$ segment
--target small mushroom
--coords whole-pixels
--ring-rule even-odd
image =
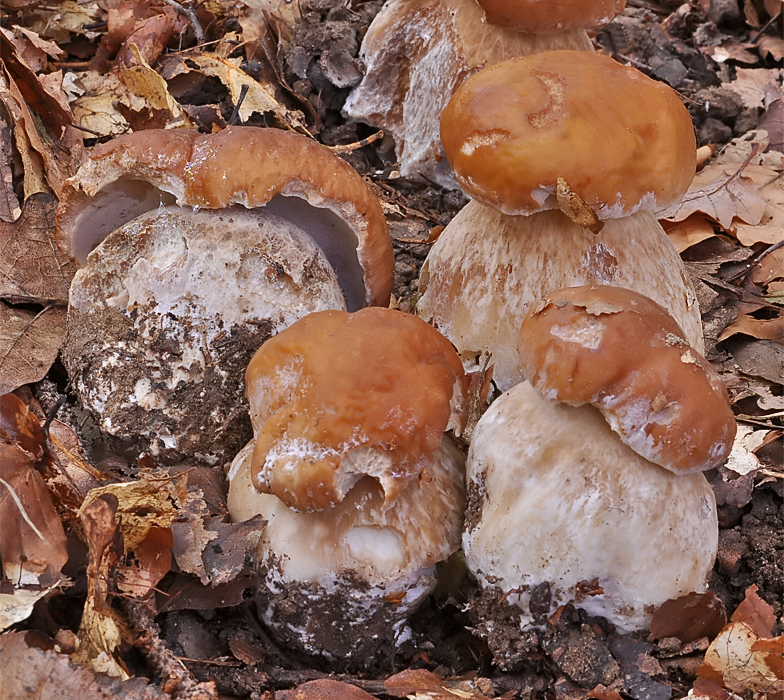
[[[449,164],[444,155],[439,136],[439,117],[454,91],[467,76],[482,68],[512,57],[556,49],[592,50],[592,44],[584,29],[588,24],[544,34],[535,33],[538,29],[515,27],[505,21],[495,24],[485,19],[484,12],[476,0],[388,0],[373,21],[363,41],[360,55],[367,68],[366,75],[346,100],[345,109],[348,116],[383,129],[394,137],[401,177],[435,183],[455,190],[457,186]],[[530,5],[537,4],[539,14],[556,18],[555,23],[562,21],[561,2],[538,0],[534,3],[505,3],[509,7],[524,4],[523,13],[530,13]]]
[[[637,292],[609,286],[558,289],[530,311],[522,323],[518,348],[525,376],[544,398],[575,406],[590,403],[599,409],[622,441],[648,460],[679,474],[716,468],[726,461],[732,448],[736,427],[727,392],[718,374],[702,355],[690,347],[677,323],[662,307]]]
[[[356,312],[324,311],[305,317],[262,345],[248,367],[246,381],[255,438],[236,458],[229,472],[229,511],[236,522],[260,513],[268,521],[255,554],[261,580],[256,594],[260,614],[274,634],[287,646],[357,667],[392,653],[409,614],[435,586],[434,565],[458,549],[464,502],[464,456],[444,431],[461,428],[465,414],[466,387],[461,362],[448,342],[421,319],[392,310],[371,308]]]
[[[516,349],[516,334],[529,307],[554,289],[590,284],[615,285],[643,292],[669,311],[683,329],[687,342],[699,352],[703,349],[701,321],[695,293],[679,255],[649,208],[668,204],[685,192],[695,169],[695,141],[689,115],[672,90],[604,56],[586,52],[554,51],[506,61],[473,74],[455,93],[442,118],[443,143],[458,180],[472,199],[452,220],[434,244],[421,271],[418,313],[452,341],[468,366],[476,363],[478,356],[489,352],[495,365],[494,379],[502,391],[522,380]]]
[[[72,282],[64,360],[80,400],[98,419],[105,433],[122,440],[131,456],[145,450],[166,463],[191,457],[210,464],[234,457],[251,432],[242,405],[242,375],[253,352],[267,338],[312,311],[388,304],[393,278],[393,257],[383,212],[369,187],[349,165],[310,139],[280,130],[243,127],[205,136],[189,131],[148,130],[120,137],[98,148],[67,186],[58,211],[58,245],[83,265]]]
[[[717,550],[718,528],[715,497],[702,473],[677,475],[646,460],[620,441],[596,408],[552,403],[540,397],[529,382],[520,383],[497,399],[477,423],[467,461],[468,507],[463,545],[467,563],[487,595],[505,600],[494,624],[514,625],[515,630],[544,622],[557,606],[571,602],[591,614],[604,617],[624,631],[642,630],[649,624],[653,609],[669,599],[706,589]],[[538,587],[550,585],[549,609],[529,610],[530,593]]]

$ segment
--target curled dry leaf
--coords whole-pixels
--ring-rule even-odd
[[[384,682],[384,687],[387,693],[393,697],[408,698],[415,700],[457,700],[458,698],[466,700],[477,700],[488,697],[476,687],[477,683],[464,681],[452,682],[445,681],[434,673],[423,669],[408,669],[393,675]]]
[[[751,628],[754,633],[763,638],[769,638],[773,636],[772,631],[776,621],[776,617],[772,607],[760,598],[757,592],[758,588],[755,583],[745,591],[745,597],[733,614],[731,620],[733,622],[742,622]]]
[[[276,691],[275,696],[276,700],[373,700],[373,696],[356,686],[336,680],[324,678],[307,682],[292,690]]]
[[[17,397],[6,393],[0,399],[0,554],[5,578],[19,588],[29,584],[52,585],[61,579],[60,570],[68,559],[64,530],[42,477],[35,468],[45,457],[44,436],[37,419]]]
[[[716,235],[711,221],[702,213],[695,213],[690,215],[683,220],[676,223],[665,220],[661,222],[664,229],[670,239],[675,245],[679,253],[683,253],[684,251],[700,242]]]

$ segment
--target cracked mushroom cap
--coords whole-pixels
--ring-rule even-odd
[[[527,214],[558,207],[579,223],[569,212],[576,210],[599,220],[624,217],[640,209],[660,209],[674,202],[687,190],[695,172],[696,144],[690,116],[673,89],[603,55],[588,52],[554,51],[509,60],[484,69],[467,79],[453,95],[441,118],[441,140],[460,186],[470,197],[509,214]]]
[[[153,129],[124,135],[96,148],[77,174],[66,183],[58,212],[58,247],[84,264],[90,251],[114,229],[161,204],[204,209],[223,209],[237,204],[252,209],[264,206],[271,214],[287,219],[307,232],[320,247],[335,270],[349,309],[354,310],[367,305],[387,305],[393,285],[393,256],[383,212],[371,190],[354,169],[326,148],[303,136],[273,128],[230,127],[218,133],[203,135],[193,131]]]
[[[467,461],[468,508],[463,543],[467,564],[485,590],[500,587],[507,604],[500,625],[519,608],[518,626],[544,621],[554,609],[571,601],[592,615],[601,615],[626,631],[644,629],[649,623],[653,609],[669,599],[706,589],[717,551],[718,526],[714,493],[702,473],[676,475],[646,460],[621,442],[594,407],[548,403],[526,381],[497,398],[476,425]],[[541,619],[528,608],[532,590],[542,584],[550,584],[549,609]],[[586,587],[594,590],[583,596]]]
[[[261,346],[247,367],[246,384],[255,439],[252,467],[254,486],[263,493],[272,493],[295,511],[318,511],[334,507],[364,474],[376,478],[384,490],[384,507],[389,507],[408,482],[419,477],[447,429],[461,430],[465,415],[466,385],[461,361],[448,340],[419,318],[389,309],[369,308],[357,312],[325,311],[308,315]]]
[[[718,374],[702,355],[689,346],[680,327],[664,309],[649,298],[631,290],[607,286],[586,286],[559,290],[550,294],[526,316],[522,324],[518,348],[525,375],[543,397],[572,405],[593,404],[600,410],[622,441],[648,460],[678,474],[682,474],[715,468],[726,460],[732,448],[736,427],[727,392]]]
[[[492,24],[514,28],[521,31],[539,33],[549,33],[580,28],[588,29],[606,24],[623,11],[627,0],[560,0],[556,1],[530,0],[518,0],[514,3],[507,0],[476,0],[484,11],[487,21]]]

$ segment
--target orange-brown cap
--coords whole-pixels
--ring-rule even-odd
[[[583,203],[600,220],[626,216],[642,208],[659,209],[677,200],[687,189],[695,172],[696,144],[690,116],[673,89],[603,55],[588,52],[554,51],[508,60],[482,70],[467,79],[454,94],[441,118],[441,140],[460,186],[472,197],[507,214],[530,214],[544,209],[561,208],[567,215],[574,202]]]
[[[301,135],[272,128],[231,127],[215,134],[202,135],[192,131],[148,130],[121,136],[95,149],[90,160],[66,183],[58,212],[58,246],[83,264],[88,253],[112,230],[143,213],[157,208],[161,203],[216,210],[238,204],[251,208],[268,206],[273,214],[289,219],[309,233],[325,253],[336,272],[350,309],[372,304],[387,305],[393,284],[393,255],[383,212],[371,189],[351,166],[318,143]]]
[[[523,0],[512,2],[508,0],[476,0],[485,12],[488,23],[506,27],[512,27],[521,31],[537,33],[551,33],[570,29],[598,27],[609,22],[625,8],[626,0]]]
[[[357,312],[325,311],[308,315],[263,344],[250,362],[245,378],[256,440],[252,465],[254,486],[264,493],[273,493],[291,508],[301,511],[325,510],[340,502],[353,485],[366,473],[381,482],[387,508],[411,479],[419,477],[424,466],[423,459],[439,447],[445,430],[463,427],[466,392],[462,363],[448,340],[419,318],[390,309],[368,308]]]
[[[732,447],[736,426],[726,390],[714,368],[685,341],[680,327],[662,307],[637,292],[610,286],[564,288],[550,294],[523,320],[518,348],[526,376],[543,397],[573,405],[590,403],[596,406],[625,443],[645,458],[676,473],[688,473],[717,467],[726,460]]]

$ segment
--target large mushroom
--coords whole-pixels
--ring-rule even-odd
[[[448,225],[431,250],[421,272],[418,313],[452,340],[468,366],[484,353],[492,354],[495,380],[502,391],[523,380],[516,352],[516,334],[529,307],[553,289],[588,284],[610,284],[643,292],[669,311],[683,329],[689,343],[699,351],[704,347],[697,298],[678,254],[650,209],[664,206],[682,196],[695,170],[695,140],[688,112],[671,89],[607,57],[588,52],[554,51],[506,61],[478,72],[461,85],[442,116],[442,141],[462,188],[473,198]]]
[[[591,2],[554,2],[550,0],[504,3],[470,0],[389,0],[373,21],[363,41],[360,55],[367,67],[366,74],[347,99],[345,109],[348,116],[384,129],[394,137],[401,176],[414,180],[430,182],[454,189],[457,185],[439,139],[439,118],[454,91],[466,77],[482,68],[513,57],[556,49],[593,50],[585,29],[603,24],[624,8],[624,0],[602,0]]]
[[[83,265],[72,283],[64,359],[80,401],[97,417],[105,433],[128,442],[130,451],[148,450],[165,462],[188,456],[211,464],[233,456],[251,434],[242,404],[244,368],[261,342],[310,312],[330,308],[355,310],[371,304],[387,305],[392,287],[393,257],[385,220],[372,191],[349,165],[310,139],[280,130],[242,127],[204,136],[190,131],[149,130],[120,137],[99,148],[66,187],[58,212],[58,245]]]
[[[260,513],[268,522],[254,554],[261,578],[256,596],[262,619],[283,644],[339,663],[362,667],[392,654],[404,631],[405,620],[435,585],[434,566],[458,549],[464,504],[464,456],[445,432],[460,429],[465,419],[466,386],[461,362],[447,340],[418,318],[394,310],[369,308],[357,312],[323,311],[305,317],[262,345],[248,367],[246,382],[255,437],[237,457],[229,470],[229,511],[236,522]]]
[[[463,543],[467,564],[480,582],[484,595],[507,601],[498,619],[512,618],[518,628],[542,622],[556,606],[570,602],[592,614],[603,616],[624,631],[643,630],[649,623],[653,609],[669,599],[705,589],[717,550],[718,524],[713,490],[699,471],[714,468],[727,459],[734,438],[735,424],[727,394],[714,369],[685,341],[678,325],[658,304],[628,289],[599,286],[556,290],[527,314],[520,333],[520,353],[527,380],[510,389],[489,407],[476,426],[467,462],[469,507]],[[531,610],[531,594],[537,589],[537,609]],[[501,664],[508,649],[497,648]]]

